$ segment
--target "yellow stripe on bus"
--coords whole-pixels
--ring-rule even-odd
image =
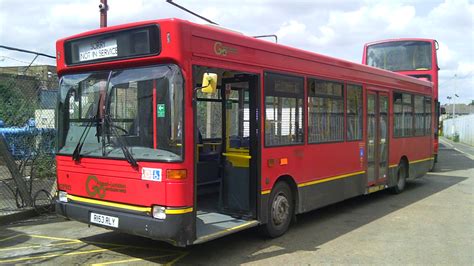
[[[357,171],[359,172],[355,172],[342,175],[335,176],[317,180],[312,181],[303,183],[296,185],[299,187],[303,187],[320,183],[331,181],[348,177],[360,174],[365,174],[365,171]],[[270,190],[264,190],[260,192],[263,195],[268,194],[272,191]]]
[[[410,164],[415,163],[423,162],[426,161],[430,160],[434,160],[434,157],[430,157],[428,158],[422,159],[409,162]],[[392,164],[394,165],[390,165],[389,168],[397,167],[399,165],[397,164]]]
[[[430,160],[434,160],[434,157],[430,157],[428,158],[422,159],[409,162],[410,164],[413,163],[417,163],[426,161]]]
[[[68,194],[67,198],[72,200],[75,201],[93,204],[112,207],[130,210],[142,212],[151,212],[151,208],[149,207],[143,207],[131,205],[110,202],[98,200],[87,198],[77,196],[69,195]]]
[[[344,178],[365,173],[365,171],[357,171],[359,172],[355,172],[342,175],[335,176],[317,180],[304,183],[298,184],[298,187],[302,187],[316,184],[326,182]]]
[[[93,204],[112,207],[130,210],[142,212],[146,212],[151,213],[152,209],[153,208],[147,207],[143,207],[131,205],[110,202],[93,199],[76,196],[71,195],[67,195],[68,199],[75,201]],[[179,209],[166,209],[165,212],[167,214],[181,214],[188,213],[193,211],[193,207],[187,207],[189,208]]]
[[[193,211],[193,208],[191,207],[183,209],[166,209],[165,212],[167,214],[181,214],[188,213]]]

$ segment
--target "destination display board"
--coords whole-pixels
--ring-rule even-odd
[[[77,39],[70,40],[65,42],[65,46],[66,64],[71,65],[84,64],[96,62],[109,61],[130,58],[152,55],[156,55],[160,53],[159,28],[157,24],[149,26],[136,28],[113,32],[100,35],[95,35]]]

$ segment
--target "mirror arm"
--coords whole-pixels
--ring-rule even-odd
[[[197,101],[197,91],[203,88],[205,88],[209,86],[209,83],[207,86],[195,87],[193,90],[193,103],[194,105]]]

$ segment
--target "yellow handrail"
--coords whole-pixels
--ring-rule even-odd
[[[249,155],[244,155],[232,153],[222,153],[222,155],[229,157],[234,157],[238,158],[251,159],[251,156]]]

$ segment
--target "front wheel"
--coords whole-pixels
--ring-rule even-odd
[[[269,218],[263,229],[266,236],[277,237],[283,235],[288,229],[294,214],[294,204],[292,192],[290,188],[287,183],[283,182],[278,182],[272,190],[269,202],[268,209]]]
[[[396,185],[390,190],[395,194],[398,194],[402,192],[404,190],[406,183],[407,172],[407,168],[404,162],[403,161],[399,163],[397,174],[397,181]]]

